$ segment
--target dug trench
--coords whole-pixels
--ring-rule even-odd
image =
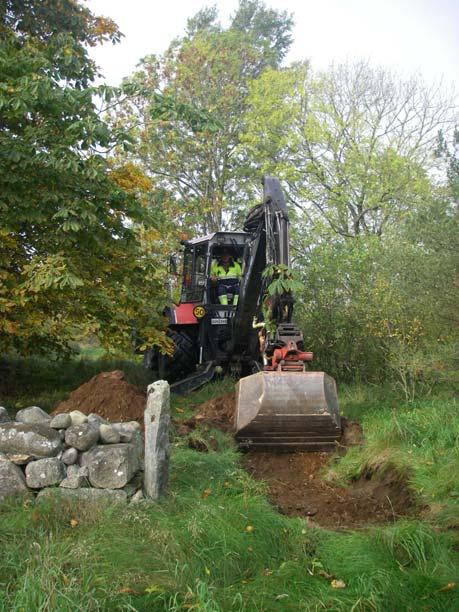
[[[377,472],[369,473],[345,487],[337,486],[325,480],[323,476],[332,461],[339,460],[339,455],[345,453],[348,447],[362,443],[363,436],[360,424],[343,420],[343,435],[339,443],[337,453],[311,452],[282,453],[248,452],[243,455],[242,464],[252,477],[266,483],[269,500],[280,512],[288,516],[305,517],[313,524],[332,529],[345,529],[362,527],[366,525],[392,522],[399,517],[413,515],[414,505],[407,486],[406,479],[393,469],[381,473]],[[207,450],[206,446],[192,435],[196,428],[216,428],[229,433],[232,429],[235,407],[235,394],[228,394],[208,401],[197,407],[195,416],[187,421],[176,422],[177,435],[189,436],[190,446],[199,450]],[[213,447],[212,437],[209,446]]]

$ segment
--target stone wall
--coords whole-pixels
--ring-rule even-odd
[[[73,497],[84,499],[99,499],[103,498],[124,501],[130,498],[135,502],[143,496],[142,487],[144,460],[144,443],[139,423],[134,421],[126,423],[110,423],[96,414],[86,415],[79,411],[59,414],[52,417],[40,408],[34,406],[18,411],[14,422],[0,406],[0,500],[10,495],[38,493],[38,498],[54,496]]]

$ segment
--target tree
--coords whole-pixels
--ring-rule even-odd
[[[244,203],[240,185],[244,178],[246,161],[238,152],[249,85],[267,66],[278,67],[290,44],[291,18],[286,14],[266,9],[262,3],[242,1],[228,29],[224,29],[218,24],[215,8],[202,10],[188,22],[187,36],[174,42],[164,56],[159,58],[152,56],[145,58],[140,71],[131,77],[130,83],[143,83],[148,91],[124,107],[123,125],[130,126],[136,142],[136,152],[128,157],[139,163],[156,187],[170,194],[168,213],[178,225],[205,232],[218,230],[229,223],[233,215]],[[212,124],[194,126],[185,120],[171,120],[156,113],[156,97],[157,92],[179,104],[192,104],[199,109],[207,111],[213,119]]]
[[[374,69],[365,63],[335,67],[315,75],[304,62],[285,70],[266,70],[251,86],[244,138],[247,156],[269,173],[277,174],[284,182],[290,202],[292,229],[292,258],[304,284],[297,296],[296,316],[304,328],[306,345],[316,352],[317,366],[342,379],[382,380],[396,375],[411,397],[415,379],[424,380],[437,362],[447,371],[444,360],[437,358],[439,348],[449,350],[453,337],[454,305],[457,300],[455,261],[457,218],[451,196],[441,181],[448,171],[452,189],[454,170],[452,145],[446,161],[433,155],[439,129],[449,132],[454,124],[455,103],[443,92],[425,87],[418,79],[402,81],[386,70]]]
[[[151,342],[161,342],[161,320],[150,301],[151,294],[161,295],[159,273],[155,266],[155,244],[159,237],[157,217],[142,204],[137,187],[145,178],[137,168],[113,167],[105,154],[116,146],[127,146],[126,136],[120,131],[111,132],[92,101],[96,95],[109,102],[116,93],[108,87],[91,87],[97,68],[89,58],[85,47],[106,40],[117,43],[121,33],[112,21],[95,16],[78,2],[67,0],[9,0],[1,7],[0,77],[0,351],[16,350],[22,353],[67,349],[69,340],[89,332],[98,332],[106,344],[126,348],[135,322]]]
[[[313,223],[325,223],[334,233],[350,237],[362,234],[381,234],[387,226],[397,221],[401,215],[429,197],[430,183],[427,173],[435,164],[432,148],[440,129],[450,129],[454,121],[455,103],[438,89],[425,87],[419,79],[401,80],[385,69],[372,69],[368,63],[361,62],[354,65],[339,65],[315,76],[301,63],[288,71],[266,71],[252,86],[245,138],[248,154],[267,169],[284,177],[288,184],[291,201],[303,215]],[[271,153],[266,160],[266,150]]]

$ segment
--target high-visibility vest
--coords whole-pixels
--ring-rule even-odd
[[[238,261],[233,260],[233,262],[229,265],[226,271],[224,266],[216,260],[213,260],[211,267],[211,275],[215,276],[219,279],[239,279],[242,275],[242,271],[241,266]]]

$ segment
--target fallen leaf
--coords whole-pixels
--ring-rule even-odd
[[[129,587],[121,587],[118,591],[119,594],[137,594],[135,590]]]
[[[146,588],[144,592],[147,594],[159,593],[163,593],[164,591],[165,590],[161,587],[157,585],[153,585],[151,586]]]
[[[346,585],[344,581],[335,579],[333,580],[332,580],[330,584],[331,584],[332,588],[339,589],[346,588]]]
[[[443,587],[439,589],[439,592],[445,592],[453,589],[456,587],[456,583],[452,582],[449,582],[448,584]]]
[[[273,572],[274,571],[268,568],[265,568],[262,573],[263,573],[264,576],[267,576],[272,575]]]
[[[185,412],[184,409],[183,409],[176,407],[176,412],[180,413],[184,413]]]
[[[247,525],[245,529],[245,531],[249,533],[253,532],[255,528],[251,525]]]
[[[75,519],[71,519],[70,521],[70,525],[73,529],[74,528],[78,525],[78,521]]]
[[[205,489],[202,494],[202,499],[208,499],[206,498],[210,495],[211,491],[210,489]]]
[[[63,576],[62,576],[64,584],[67,585],[70,583],[70,580],[64,573]]]

